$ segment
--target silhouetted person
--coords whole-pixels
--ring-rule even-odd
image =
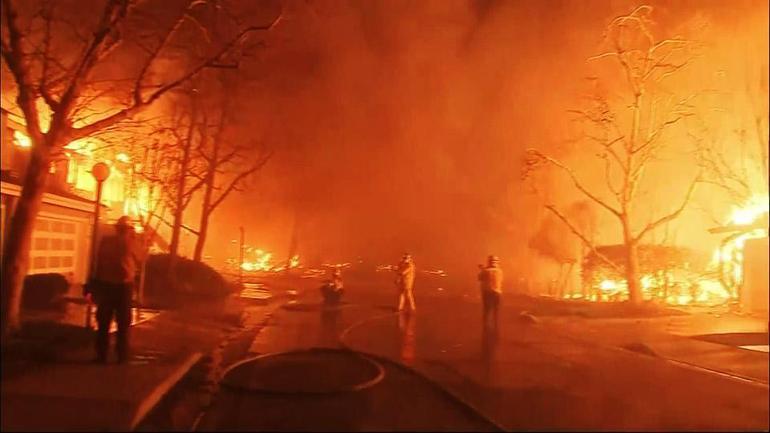
[[[339,268],[335,268],[332,272],[331,278],[325,281],[324,284],[321,288],[323,298],[326,305],[338,305],[344,292],[341,270]]]
[[[396,279],[396,285],[400,293],[398,310],[403,311],[406,303],[411,311],[416,310],[415,302],[413,292],[414,282],[416,271],[415,266],[410,254],[406,253],[402,258],[396,269],[397,276]]]
[[[494,256],[489,256],[486,267],[481,268],[478,277],[480,285],[483,307],[483,319],[485,327],[490,324],[490,319],[492,320],[491,324],[496,330],[498,321],[498,312],[502,288],[503,274],[499,264],[499,259]]]
[[[133,287],[139,263],[139,250],[133,228],[128,217],[122,216],[115,225],[115,234],[106,236],[100,241],[96,263],[96,269],[91,287],[87,296],[93,296],[94,300],[97,305],[96,317],[98,326],[96,340],[97,362],[106,363],[109,344],[109,329],[114,316],[117,326],[117,335],[116,350],[119,362],[127,362],[128,352],[128,332],[131,322],[131,306]]]

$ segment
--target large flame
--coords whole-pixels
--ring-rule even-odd
[[[242,270],[249,272],[281,272],[287,269],[287,264],[276,265],[272,263],[273,253],[267,252],[261,249],[254,249],[250,247],[247,247],[247,252],[249,256],[240,266]],[[300,267],[300,257],[297,255],[293,255],[288,261],[288,269],[294,269]]]
[[[766,217],[770,208],[770,202],[767,195],[755,195],[742,206],[733,208],[728,223],[739,226],[749,226],[749,229],[731,238],[715,250],[712,256],[711,265],[721,271],[725,277],[729,278],[729,287],[725,288],[733,297],[737,296],[736,289],[743,283],[743,255],[745,242],[750,239],[762,238],[768,236],[768,228],[760,226],[751,229],[762,217]],[[723,280],[721,286],[726,285]]]
[[[763,214],[768,213],[768,209],[770,208],[770,201],[768,195],[761,196],[759,195],[755,195],[745,204],[743,206],[734,208],[730,218],[730,222],[737,225],[750,225],[757,221]]]
[[[665,297],[666,302],[673,305],[702,304],[717,304],[736,298],[738,289],[743,281],[743,253],[745,242],[750,239],[759,238],[768,236],[768,228],[764,226],[752,227],[767,215],[769,207],[767,195],[758,195],[753,197],[742,206],[732,208],[729,218],[725,221],[727,225],[735,225],[737,230],[744,228],[743,232],[738,231],[714,251],[707,270],[708,277],[701,278],[693,284],[671,273],[660,275],[641,275],[642,294],[645,299]],[[615,300],[624,300],[628,298],[628,289],[625,279],[606,279],[600,280],[587,298],[592,301]],[[582,294],[564,294],[567,299],[583,298]]]

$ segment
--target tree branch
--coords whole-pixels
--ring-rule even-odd
[[[561,169],[568,174],[576,188],[583,193],[587,197],[607,210],[619,218],[622,213],[586,189],[578,179],[572,170],[557,160],[541,153],[541,152],[530,148],[527,152]]]
[[[62,122],[67,118],[75,100],[79,95],[79,89],[98,60],[104,56],[110,49],[115,47],[121,39],[118,33],[118,24],[126,15],[130,4],[129,0],[107,0],[102,16],[90,42],[84,50],[74,69],[70,82],[63,94],[59,103],[59,108],[51,122]],[[70,125],[63,125],[69,129]],[[112,39],[107,38],[112,34]],[[83,137],[74,137],[74,139]]]
[[[5,19],[9,41],[3,41],[2,56],[13,76],[18,88],[17,103],[23,113],[28,133],[34,143],[42,143],[42,134],[39,124],[39,114],[35,104],[34,96],[31,92],[32,87],[31,82],[30,72],[23,60],[25,55],[21,43],[22,35],[16,21],[17,15],[10,0],[2,0],[3,12]]]
[[[231,181],[227,188],[220,194],[220,196],[213,201],[209,209],[212,211],[234,190],[243,179],[262,168],[269,160],[273,156],[273,151],[268,151],[250,168],[240,173],[233,179]]]
[[[695,189],[697,184],[701,182],[701,174],[698,174],[691,183],[680,206],[672,212],[658,219],[647,224],[642,230],[634,239],[635,243],[641,241],[648,233],[661,225],[674,220],[682,213],[687,206]]]
[[[70,140],[78,139],[89,136],[97,131],[136,115],[147,107],[153,102],[169,91],[188,81],[211,64],[217,61],[237,43],[247,35],[252,32],[264,30],[269,30],[277,24],[282,16],[278,16],[275,20],[268,25],[260,26],[252,26],[243,30],[235,37],[223,46],[219,51],[209,58],[201,62],[176,79],[162,86],[154,92],[145,100],[139,102],[135,101],[132,105],[117,112],[105,118],[80,128],[73,128],[69,135]]]
[[[566,225],[571,232],[575,235],[598,257],[621,274],[625,273],[620,267],[606,256],[598,251],[593,242],[571,223],[568,218],[552,205],[548,204],[544,207],[550,211]]]

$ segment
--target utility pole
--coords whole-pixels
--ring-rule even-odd
[[[298,242],[298,225],[297,208],[295,207],[293,226],[291,236],[288,255],[286,262],[284,273],[287,274],[289,273],[292,259],[295,255],[297,250]]]
[[[102,190],[104,182],[109,178],[110,172],[110,167],[102,162],[98,162],[92,168],[91,173],[96,182],[96,193],[92,234],[90,257],[86,284],[93,284],[98,252],[98,247],[97,243],[99,239],[98,233],[100,217]],[[85,327],[91,330],[92,305],[89,300],[86,308]]]
[[[243,270],[242,266],[244,262],[244,239],[245,241],[244,226],[239,226],[240,234],[239,258],[238,271],[238,280],[240,285],[244,284],[243,283]]]

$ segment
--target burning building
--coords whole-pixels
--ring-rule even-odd
[[[710,229],[709,233],[726,235],[712,256],[712,265],[717,269],[718,281],[741,305],[745,309],[751,312],[763,312],[767,315],[768,307],[768,260],[768,230],[770,226],[768,219],[768,195],[759,197],[755,196],[744,206],[734,209],[727,225]]]
[[[64,153],[52,163],[40,213],[36,219],[32,237],[28,274],[57,273],[64,275],[74,284],[82,284],[86,279],[92,232],[95,201],[96,182],[91,173],[91,168],[96,162],[103,161],[110,165],[110,177],[103,183],[102,198],[102,224],[110,223],[125,214],[138,218],[145,212],[147,207],[141,199],[146,197],[146,186],[136,182],[132,175],[132,163],[130,157],[118,149],[110,149],[109,155],[97,151],[96,143],[80,140],[66,145]],[[0,129],[0,144],[2,151],[2,163],[0,191],[0,216],[2,220],[0,239],[3,243],[7,236],[8,224],[17,200],[21,193],[24,176],[30,158],[31,146],[22,118],[9,110],[2,109]]]
[[[639,245],[639,255],[643,296],[645,300],[657,300],[676,305],[696,304],[711,305],[732,302],[739,304],[746,310],[766,314],[768,309],[768,267],[767,250],[768,228],[768,205],[767,196],[753,198],[743,206],[734,209],[726,225],[710,229],[709,233],[726,235],[709,259],[693,249],[663,245]],[[582,282],[589,301],[620,301],[628,299],[628,289],[622,271],[625,265],[624,245],[601,246],[587,254],[582,264]]]

